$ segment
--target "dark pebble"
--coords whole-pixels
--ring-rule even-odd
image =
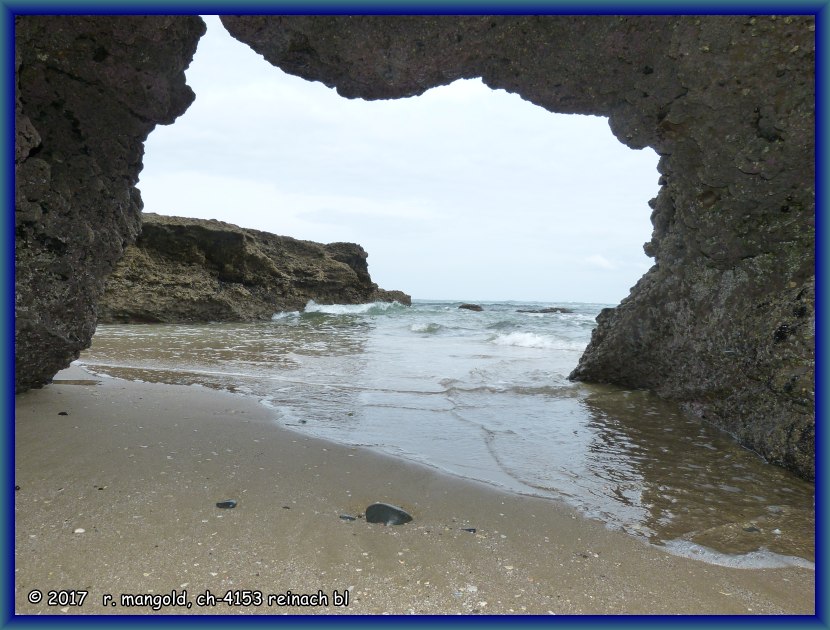
[[[462,528],[462,532],[463,531],[475,534],[477,531],[477,529],[475,528]]]
[[[225,501],[217,502],[216,505],[217,508],[226,509],[231,509],[236,507],[237,503],[235,500],[227,500]]]
[[[20,489],[21,489],[19,485],[15,485],[15,491],[20,491]]]
[[[291,509],[290,506],[284,505],[283,504],[282,509],[287,509],[285,510]]]
[[[386,525],[397,525],[406,523],[412,521],[412,516],[399,507],[384,503],[376,503],[367,507],[365,514],[367,522],[374,523],[382,523]]]
[[[761,530],[756,527],[752,526],[748,527],[743,528],[743,531],[751,533],[760,532],[760,531]]]
[[[58,415],[63,416],[68,416],[69,414],[69,413],[65,411],[62,411],[58,413]]]
[[[340,519],[348,521],[353,521],[357,520],[357,517],[345,514],[343,514],[339,516]]]

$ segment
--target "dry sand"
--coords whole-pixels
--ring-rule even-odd
[[[801,568],[754,570],[725,568],[671,555],[585,518],[555,501],[513,495],[367,450],[333,444],[282,429],[256,401],[206,389],[95,378],[75,367],[56,376],[55,384],[16,397],[15,602],[16,614],[277,614],[290,613],[355,614],[814,614],[815,573]],[[358,516],[375,500],[401,505],[415,517],[411,524],[387,526],[340,519],[341,515]],[[121,594],[150,594],[149,605],[172,593],[185,596],[191,607],[123,607]],[[324,592],[328,606],[285,607],[274,596],[285,593],[312,594]],[[207,590],[218,599],[230,591],[237,604],[200,605]],[[349,593],[348,606],[334,606],[333,591]],[[217,509],[217,501],[236,499],[235,509]],[[49,591],[89,591],[79,607],[80,593],[49,595]],[[35,605],[28,598],[33,589],[44,595]],[[102,604],[108,594],[116,605]]]

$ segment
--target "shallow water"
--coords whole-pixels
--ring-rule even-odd
[[[733,566],[810,566],[814,558],[814,486],[764,462],[723,433],[646,392],[568,382],[567,377],[586,346],[602,304],[563,304],[574,313],[516,313],[518,309],[539,309],[547,304],[485,303],[483,313],[458,310],[458,303],[421,301],[408,308],[397,305],[318,306],[311,303],[303,313],[280,314],[268,323],[189,325],[100,325],[90,348],[79,361],[96,373],[148,381],[204,385],[253,395],[270,407],[281,424],[341,443],[371,447],[516,492],[564,500],[591,517],[681,555]]]

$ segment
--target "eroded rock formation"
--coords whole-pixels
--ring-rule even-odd
[[[16,108],[15,176],[16,180],[15,307],[15,383],[17,392],[42,385],[89,346],[96,323],[95,303],[102,292],[104,281],[140,229],[141,196],[135,187],[142,164],[143,142],[156,124],[171,124],[195,98],[185,81],[184,72],[206,27],[199,17],[139,16],[25,16],[15,20]]]
[[[654,233],[645,250],[656,262],[619,307],[603,313],[591,344],[571,377],[648,388],[681,401],[771,460],[810,478],[814,473],[814,112],[815,22],[813,16],[503,16],[435,17],[223,16],[223,24],[237,37],[286,71],[334,86],[347,97],[390,98],[415,95],[462,77],[481,77],[488,86],[511,91],[553,112],[607,115],[612,132],[630,148],[652,147],[660,154],[661,191],[651,203]],[[17,193],[17,346],[18,388],[41,384],[90,340],[94,303],[103,279],[137,228],[138,196],[133,186],[140,163],[142,141],[155,122],[170,122],[191,98],[180,77],[202,28],[197,18],[101,18],[22,18],[18,20]]]
[[[227,29],[282,70],[335,87],[344,96],[372,99],[411,96],[459,78],[481,77],[490,88],[508,90],[553,112],[608,115],[611,130],[621,142],[635,149],[651,145],[660,156],[661,190],[651,203],[654,233],[644,250],[656,263],[618,307],[604,312],[588,348],[571,378],[649,389],[680,401],[770,460],[809,478],[814,475],[814,108],[815,20],[810,16],[663,16],[335,17],[223,16]]]
[[[219,221],[164,216],[144,213],[142,231],[135,244],[129,247],[109,278],[98,306],[99,322],[169,322],[245,321],[268,319],[277,311],[301,310],[308,302],[348,304],[395,300],[408,305],[411,297],[399,291],[384,291],[371,281],[367,264],[367,253],[358,245],[350,243],[321,244],[239,227]]]

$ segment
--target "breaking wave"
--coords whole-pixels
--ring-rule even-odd
[[[312,300],[306,304],[303,313],[319,313],[329,315],[364,315],[362,314],[374,315],[383,314],[408,308],[398,302],[376,302],[360,304],[343,304],[321,305]]]
[[[498,335],[489,341],[495,345],[506,346],[513,346],[527,348],[551,349],[564,350],[584,350],[586,343],[583,341],[575,341],[563,339],[531,332],[512,332]]]

